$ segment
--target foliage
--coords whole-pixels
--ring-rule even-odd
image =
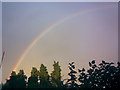
[[[39,84],[40,88],[49,88],[50,87],[50,83],[49,78],[50,77],[47,70],[46,66],[45,66],[42,64],[41,63],[39,76],[40,82],[40,86]]]
[[[28,84],[27,88],[38,88],[38,80],[39,70],[38,72],[37,68],[33,67],[31,71],[31,75],[28,79]]]
[[[6,81],[6,82],[4,86],[2,87],[5,88],[16,88],[16,86],[17,76],[15,71],[12,71],[9,81],[7,78]]]
[[[51,74],[51,82],[53,87],[62,87],[61,74],[61,69],[59,63],[60,62],[55,62],[55,60],[53,65],[54,69]]]
[[[112,63],[110,63],[103,61],[98,65],[97,66],[94,59],[91,63],[90,61],[89,64],[90,67],[87,71],[87,73],[85,73],[85,70],[81,69],[83,70],[79,70],[80,76],[79,74],[79,79],[77,80],[79,80],[81,84],[80,85],[81,88],[97,88],[101,89],[106,88],[114,88],[119,87],[120,83],[120,67],[119,62],[117,67],[116,68],[113,64],[115,63],[110,62]]]
[[[17,75],[17,82],[15,83],[17,83],[16,87],[19,88],[26,88],[26,82],[27,76],[25,75],[23,70],[20,70],[18,74]]]
[[[70,72],[68,74],[70,77],[70,79],[68,79],[67,84],[68,87],[71,88],[77,88],[78,84],[77,86],[77,75],[76,77],[77,72],[75,71],[75,67],[74,62],[70,63],[69,64],[69,68]]]
[[[7,80],[5,86],[4,84],[4,88],[26,88],[26,80],[27,78],[25,74],[24,76],[24,71],[22,70],[21,69],[17,75],[15,71],[12,71],[11,75],[9,80]]]
[[[116,88],[120,88],[120,62],[117,63],[117,65],[111,62],[102,61],[101,63],[97,65],[94,59],[93,61],[89,62],[89,66],[90,66],[86,71],[84,68],[76,70],[74,63],[73,61],[71,64],[70,62],[68,67],[70,71],[68,74],[70,78],[65,80],[67,80],[68,81],[64,84],[63,85],[64,80],[62,80],[61,79],[61,69],[59,63],[54,61],[53,68],[54,66],[54,69],[51,74],[52,75],[49,75],[46,67],[42,64],[41,63],[40,70],[37,70],[37,68],[33,67],[31,71],[31,75],[28,79],[28,82],[26,75],[25,75],[23,70],[20,70],[18,74],[17,75],[15,71],[12,71],[12,72],[9,79],[7,79],[5,84],[3,84],[3,90],[7,88],[13,88],[11,89],[18,88],[52,88],[71,88],[84,89],[82,88],[91,89],[99,89],[110,88],[114,89]]]
[[[31,76],[38,77],[39,75],[39,70],[38,72],[37,68],[33,67],[31,71]]]

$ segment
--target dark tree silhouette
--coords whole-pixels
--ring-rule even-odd
[[[90,67],[87,71],[87,73],[85,73],[85,70],[81,69],[83,70],[79,70],[80,76],[79,74],[79,79],[77,80],[79,80],[81,84],[80,83],[80,88],[97,88],[101,89],[106,88],[116,88],[120,87],[119,84],[120,86],[120,65],[118,61],[118,66],[116,67],[112,64],[115,64],[111,62],[111,63],[103,61],[98,65],[97,66],[94,59],[91,63],[90,61],[89,64]]]
[[[20,70],[17,76],[17,82],[16,80],[17,85],[16,83],[16,88],[26,88],[26,82],[27,76],[25,75],[23,70]]]
[[[77,72],[75,71],[75,67],[74,62],[68,64],[70,65],[68,66],[70,71],[68,74],[70,77],[70,79],[68,79],[67,84],[68,88],[77,88],[78,87],[77,82],[77,75],[76,77]]]
[[[50,76],[49,75],[46,67],[45,67],[42,63],[40,67],[39,77],[40,81],[40,86],[39,84],[40,88],[50,88],[51,85],[49,79]]]
[[[37,68],[33,67],[31,73],[31,75],[28,79],[28,84],[27,88],[38,88],[38,80],[39,70],[38,72]]]
[[[22,70],[21,69],[17,75],[16,76],[16,72],[14,71],[12,71],[10,78],[11,79],[8,79],[3,87],[4,88],[26,88],[26,80],[27,78],[25,74],[24,76],[24,71]]]
[[[51,74],[51,82],[53,87],[60,87],[58,88],[62,87],[61,74],[61,69],[59,63],[60,62],[55,62],[55,60],[53,65],[54,69]]]
[[[62,82],[61,77],[61,69],[59,63],[54,61],[53,68],[54,66],[54,69],[51,74],[51,77],[48,73],[46,66],[45,66],[42,64],[41,63],[40,70],[37,70],[37,68],[33,67],[31,72],[31,76],[28,79],[28,81],[26,81],[27,79],[26,75],[25,75],[23,70],[20,70],[18,74],[17,75],[15,71],[12,71],[12,72],[9,79],[7,79],[5,84],[3,84],[3,86],[2,90],[7,89],[17,89],[22,88],[20,89],[31,88],[37,89],[42,88],[66,88],[89,89],[110,89],[108,88],[115,89],[120,88],[120,62],[117,63],[117,65],[111,62],[102,61],[101,63],[97,65],[94,59],[93,61],[89,62],[89,66],[91,67],[86,70],[84,68],[80,69],[79,68],[77,73],[74,63],[75,62],[69,63],[69,68],[70,72],[68,74],[70,78],[64,80],[68,80],[67,81],[64,85],[63,83],[64,79]]]
[[[3,86],[3,88],[16,88],[17,76],[15,71],[12,71],[10,78],[11,79],[6,79],[6,82]]]

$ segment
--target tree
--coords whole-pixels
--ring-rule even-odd
[[[11,79],[6,79],[6,83],[4,84],[3,89],[6,88],[16,88],[17,76],[15,71],[12,71],[10,78]]]
[[[39,70],[38,72],[37,68],[33,67],[31,71],[31,75],[28,79],[28,84],[27,88],[38,88],[38,80]]]
[[[80,83],[80,88],[97,88],[101,89],[108,88],[114,88],[114,90],[117,86],[117,88],[120,87],[119,84],[120,86],[120,77],[119,79],[120,75],[120,67],[119,62],[117,67],[116,67],[112,64],[115,64],[111,62],[111,63],[103,61],[98,65],[97,66],[94,59],[93,61],[89,62],[89,64],[90,68],[86,71],[88,72],[86,74],[84,69],[84,72],[83,70],[79,70],[80,76],[79,74],[79,79],[78,79],[81,84]]]
[[[16,88],[26,88],[26,81],[27,77],[24,73],[24,70],[20,70],[18,74],[17,75]]]
[[[97,65],[94,59],[93,61],[89,62],[89,66],[90,66],[86,71],[84,68],[80,69],[78,69],[79,74],[77,78],[77,72],[74,63],[75,62],[69,63],[69,68],[70,72],[67,74],[71,77],[68,79],[64,79],[62,82],[61,77],[61,69],[59,63],[54,61],[53,68],[54,66],[54,69],[51,74],[51,76],[49,76],[46,66],[45,67],[42,63],[38,72],[37,68],[33,67],[31,71],[31,75],[28,79],[28,83],[26,80],[27,79],[26,75],[25,75],[23,70],[20,70],[18,74],[14,71],[13,70],[10,76],[8,80],[7,78],[5,85],[4,83],[3,86],[2,90],[5,90],[7,88],[13,89],[17,89],[21,88],[22,89],[27,87],[28,88],[67,88],[88,89],[104,89],[111,88],[115,89],[120,88],[120,62],[117,63],[117,65],[111,62],[102,61],[101,63]],[[68,81],[64,84],[63,85],[64,80],[66,80]],[[40,79],[40,83],[39,81]]]
[[[53,87],[62,87],[62,83],[63,84],[61,80],[61,69],[59,63],[60,62],[55,62],[55,60],[53,65],[54,69],[51,74],[51,82]]]
[[[50,83],[49,78],[50,77],[47,70],[46,65],[45,67],[42,63],[40,67],[39,77],[40,81],[40,86],[39,84],[40,88],[49,88],[50,87]]]
[[[75,67],[74,62],[68,64],[70,65],[68,66],[70,71],[68,74],[70,77],[70,79],[68,79],[67,84],[69,88],[77,88],[78,84],[77,86],[77,75],[76,77],[77,72],[75,71]]]
[[[26,88],[26,80],[27,78],[25,74],[24,76],[24,71],[22,70],[21,69],[17,75],[15,71],[12,71],[10,78],[11,79],[7,79],[5,85],[4,84],[3,88]]]

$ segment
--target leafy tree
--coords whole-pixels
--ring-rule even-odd
[[[99,89],[108,88],[114,88],[119,87],[120,83],[120,77],[119,79],[120,73],[118,72],[120,72],[119,68],[120,69],[119,65],[120,67],[119,62],[117,67],[116,68],[113,64],[115,63],[110,62],[112,63],[110,63],[103,61],[98,65],[97,66],[94,59],[91,63],[90,61],[89,64],[90,67],[87,71],[87,73],[83,72],[86,70],[79,70],[80,76],[79,74],[79,79],[77,80],[79,80],[81,84],[80,83],[80,88],[101,88]]]
[[[79,78],[78,79],[81,84],[78,86],[81,88],[93,88],[90,86],[95,86],[93,85],[95,84],[91,83],[95,81],[95,78],[93,73],[94,69],[93,71],[94,68],[95,70],[96,65],[94,59],[91,63],[89,62],[90,67],[92,67],[93,69],[91,69],[91,68],[86,72],[90,73],[88,74],[87,75],[84,68],[80,70],[79,68],[78,71],[80,74],[79,73]]]
[[[38,80],[39,70],[38,72],[37,68],[33,67],[31,73],[31,75],[28,79],[28,84],[27,88],[38,88]]]
[[[77,75],[76,77],[77,72],[75,71],[75,67],[74,62],[68,64],[70,65],[68,66],[70,71],[68,74],[70,77],[70,79],[68,79],[67,84],[69,88],[77,88],[78,87],[77,82]]]
[[[53,65],[54,69],[51,74],[51,82],[53,87],[62,87],[62,83],[63,84],[61,80],[61,69],[59,63],[60,62],[55,62],[55,60]]]
[[[39,84],[40,88],[49,88],[50,87],[50,83],[49,78],[50,77],[47,70],[46,65],[45,67],[42,63],[40,67],[39,77],[40,81],[40,86]]]

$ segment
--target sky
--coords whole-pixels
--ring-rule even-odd
[[[2,8],[2,49],[6,52],[3,64],[3,81],[8,77],[11,71],[15,69],[18,73],[18,70],[23,69],[28,76],[30,75],[30,71],[32,67],[36,67],[39,69],[41,64],[45,64],[50,74],[53,69],[52,65],[54,61],[59,61],[62,69],[62,73],[63,77],[66,77],[68,70],[68,63],[74,61],[76,65],[76,68],[88,67],[88,62],[95,59],[98,63],[103,60],[115,62],[118,60],[118,9],[117,2],[105,3],[92,3],[85,2],[87,3],[75,2],[63,2],[59,3],[47,2],[45,3],[41,2],[37,3],[29,2],[14,3],[4,2]],[[24,56],[24,54],[29,46],[32,44],[34,40],[37,40],[28,51]],[[36,37],[41,36],[40,39]],[[21,61],[21,57],[23,57],[22,59]]]
[[[118,2],[120,0],[0,0],[3,2]]]

